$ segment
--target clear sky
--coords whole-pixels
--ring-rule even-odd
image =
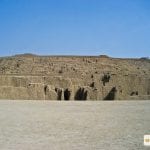
[[[150,0],[0,0],[0,56],[12,55],[20,53],[33,53],[45,55],[98,55],[105,54],[114,57],[146,57],[150,56]]]

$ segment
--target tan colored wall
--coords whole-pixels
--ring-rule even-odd
[[[147,60],[145,61],[138,59],[118,59],[95,57],[35,57],[19,57],[1,58],[0,65],[0,99],[19,99],[58,100],[64,100],[68,95],[70,100],[80,99],[93,100],[113,99],[117,100],[130,99],[149,99],[150,91],[150,61]]]

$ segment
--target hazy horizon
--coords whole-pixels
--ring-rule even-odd
[[[4,58],[17,56],[30,55],[42,57],[106,57],[111,58],[126,59],[150,59],[150,57],[148,56],[134,57],[115,57],[108,55],[103,54],[97,55],[79,55],[77,54],[73,55],[65,54],[67,55],[61,54],[52,54],[54,55],[48,54],[45,55],[33,53],[18,53],[16,54],[10,55],[6,55],[2,56],[0,55],[1,58],[5,57]]]

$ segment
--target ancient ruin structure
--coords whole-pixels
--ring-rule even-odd
[[[150,59],[127,59],[111,58],[105,55],[99,56],[39,56],[28,54],[23,55],[18,55],[10,57],[4,57],[0,58],[0,99],[22,99],[27,100],[31,99],[36,100],[98,100],[119,100],[132,99],[136,100],[141,99],[150,99]]]

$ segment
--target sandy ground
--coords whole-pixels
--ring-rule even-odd
[[[150,134],[150,101],[113,101],[115,102],[101,101],[97,102],[89,101],[80,102],[72,101],[67,102],[59,101],[5,101],[1,100],[0,103],[0,150],[111,150],[137,150],[150,149],[150,147],[145,147],[143,144],[143,138],[144,134]]]

